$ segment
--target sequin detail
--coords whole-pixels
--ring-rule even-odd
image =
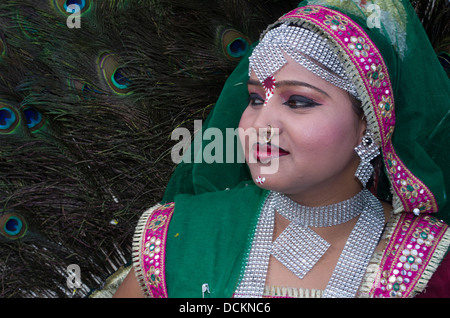
[[[142,284],[151,298],[168,298],[167,289],[165,283],[165,245],[167,237],[168,228],[174,209],[174,203],[169,203],[157,208],[148,216],[143,229],[140,245],[140,253],[138,271],[139,277],[143,280]]]
[[[413,297],[416,291],[414,289],[423,275],[438,245],[445,233],[448,227],[445,223],[429,215],[421,215],[417,217],[410,213],[403,213],[392,235],[392,237],[384,253],[380,267],[375,279],[373,287],[370,293],[376,297]]]

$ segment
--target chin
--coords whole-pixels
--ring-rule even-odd
[[[259,175],[253,176],[253,180],[255,184],[259,187],[263,189],[275,191],[284,193],[286,189],[283,185],[280,185],[277,181],[277,177],[273,175],[269,174],[263,174]]]

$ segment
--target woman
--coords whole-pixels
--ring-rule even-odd
[[[419,295],[450,296],[441,290],[449,276],[449,260],[443,260],[450,242],[450,232],[446,224],[429,214],[437,211],[445,217],[445,179],[449,169],[438,156],[446,149],[444,137],[437,137],[448,128],[449,82],[435,60],[430,61],[432,53],[412,9],[402,2],[378,1],[373,14],[363,0],[360,4],[348,1],[307,1],[269,27],[247,61],[240,64],[229,80],[205,127],[229,128],[238,126],[247,165],[239,163],[213,164],[180,164],[166,191],[165,204],[156,206],[144,213],[136,230],[134,268],[116,293],[116,297],[302,297],[413,297]],[[419,85],[411,78],[419,68],[423,77]],[[244,93],[249,97],[249,105],[241,107]],[[426,69],[421,62],[422,57],[428,60]]]

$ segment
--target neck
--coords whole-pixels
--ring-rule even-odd
[[[351,182],[344,185],[338,184],[340,185],[333,186],[327,185],[318,189],[316,187],[314,190],[308,189],[304,191],[295,193],[284,193],[287,197],[301,205],[311,207],[315,207],[328,205],[338,203],[349,199],[353,197],[357,194],[363,189],[360,183],[356,179]]]
[[[295,221],[303,226],[324,227],[328,227],[348,222],[350,220],[361,214],[369,199],[369,192],[366,190],[360,192],[351,198],[340,202],[325,206],[311,207],[300,205],[283,194],[277,192],[273,193],[273,199],[275,208],[282,216],[291,221]]]

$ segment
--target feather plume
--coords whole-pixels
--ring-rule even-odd
[[[174,128],[180,126],[190,127],[194,119],[205,119],[228,76],[267,25],[297,5],[299,1],[271,0],[190,1],[172,0],[41,0],[3,0],[0,5],[0,209],[1,297],[83,297],[102,286],[106,278],[131,259],[131,237],[140,214],[161,199],[166,184],[174,168],[169,152],[174,142],[169,138]],[[435,43],[444,43],[430,22],[438,15],[442,26],[449,21],[430,8],[423,19],[429,25],[430,38],[435,37]],[[68,267],[74,263],[81,269],[82,283],[77,289],[70,288]],[[436,8],[442,8],[444,1],[432,1]],[[78,4],[79,14],[69,8],[70,4]],[[429,1],[417,1],[417,9]]]
[[[265,26],[286,11],[297,5],[297,1],[203,1],[197,2],[143,0],[83,1],[46,0],[39,3],[29,0],[7,0],[0,3],[0,139],[2,143],[0,162],[0,250],[4,256],[0,270],[2,280],[1,297],[83,297],[102,286],[106,278],[131,259],[131,240],[138,217],[148,207],[159,201],[174,166],[170,159],[171,133],[175,127],[206,116],[228,75]],[[83,284],[77,289],[70,289],[68,268],[72,263],[80,266]],[[79,4],[79,28],[75,26],[76,18],[70,4]]]

